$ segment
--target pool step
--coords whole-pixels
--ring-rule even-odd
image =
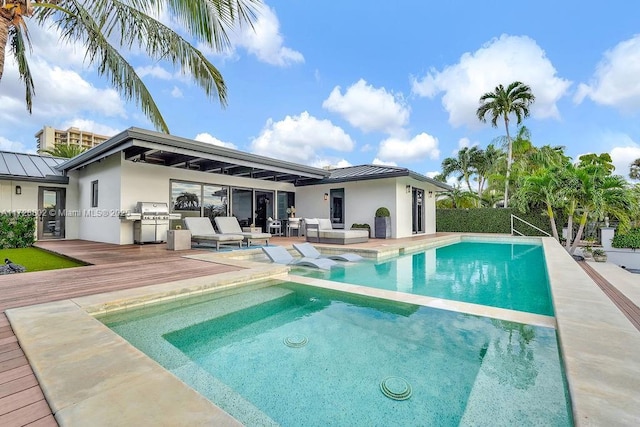
[[[518,339],[518,334],[514,333],[509,344],[509,337],[503,337],[499,340],[494,339],[483,351],[484,355],[472,389],[469,395],[465,411],[460,422],[460,426],[474,426],[485,425],[500,426],[523,425],[543,425],[572,426],[569,414],[563,404],[565,397],[560,368],[551,351],[541,351],[539,347],[534,350],[521,349]]]

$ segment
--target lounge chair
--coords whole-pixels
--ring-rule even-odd
[[[333,244],[347,244],[368,242],[369,234],[368,230],[360,230],[362,229],[353,230],[333,229],[330,219],[304,218],[306,239],[309,242]]]
[[[220,249],[220,244],[238,244],[240,248],[244,239],[244,235],[234,234],[222,234],[216,233],[209,218],[203,217],[186,217],[184,220],[185,227],[191,232],[191,241],[199,244],[202,242],[211,243],[215,243],[216,247],[216,251]]]
[[[263,251],[272,262],[285,265],[305,266],[318,268],[328,270],[337,265],[335,261],[328,259],[315,259],[303,257],[304,258],[294,258],[284,247],[278,246],[271,246],[269,247],[262,247]]]
[[[243,232],[236,217],[215,217],[215,222],[219,231],[224,234],[229,234],[242,235],[247,243],[247,246],[251,245],[253,240],[265,240],[265,244],[268,245],[269,239],[273,236],[269,233],[255,232]]]
[[[309,243],[299,243],[297,244],[293,244],[294,249],[299,252],[302,256],[306,258],[319,259],[330,259],[334,260],[354,262],[360,261],[364,258],[359,255],[351,253],[333,254],[324,255],[319,252],[314,246]]]

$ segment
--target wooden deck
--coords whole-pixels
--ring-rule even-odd
[[[236,270],[235,267],[182,258],[185,253],[194,254],[207,251],[166,251],[166,245],[115,245],[75,240],[63,241],[40,241],[36,246],[93,264],[83,267],[0,276],[0,426],[6,427],[19,426],[58,426],[36,378],[21,348],[4,312],[10,308],[18,307],[116,290],[125,289],[189,278],[198,277]]]
[[[640,308],[632,301],[615,287],[600,274],[593,269],[587,262],[581,261],[579,264],[587,274],[600,288],[627,318],[634,326],[640,332]]]

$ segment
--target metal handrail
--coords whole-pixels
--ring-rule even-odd
[[[511,235],[517,234],[521,236],[525,236],[524,234],[515,229],[514,223],[514,219],[516,219],[539,231],[545,235],[551,238],[551,234],[522,219],[512,214],[511,215]]]

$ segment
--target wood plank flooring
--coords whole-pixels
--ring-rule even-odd
[[[640,308],[632,301],[616,288],[601,275],[596,271],[585,261],[577,262],[589,276],[611,300],[636,328],[640,332]]]
[[[181,257],[186,254],[204,253],[208,251],[168,251],[165,244],[151,245],[113,245],[75,240],[38,242],[35,246],[92,264],[84,267],[0,276],[0,427],[24,426],[37,427],[58,426],[36,378],[21,348],[4,312],[10,308],[18,307],[87,295],[221,273],[238,268]]]

